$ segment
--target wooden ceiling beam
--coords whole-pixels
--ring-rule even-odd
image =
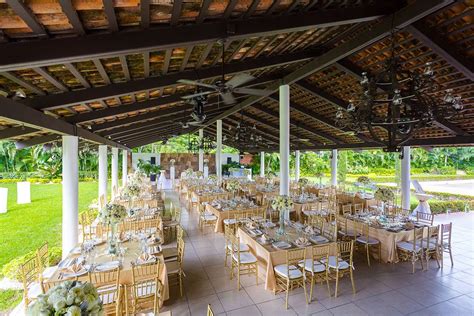
[[[220,20],[207,23],[185,25],[177,27],[173,26],[126,32],[116,32],[105,34],[96,34],[75,38],[63,38],[51,40],[35,41],[24,41],[5,45],[0,52],[0,71],[8,71],[29,68],[33,64],[40,67],[68,62],[76,62],[104,58],[114,57],[121,55],[147,51],[157,51],[172,48],[203,44],[223,39],[232,40],[241,40],[246,38],[272,35],[299,31],[321,27],[350,24],[375,20],[394,11],[394,7],[386,2],[358,8],[335,9],[296,13],[288,15],[283,19],[271,16],[232,21]],[[103,0],[109,21],[113,30],[118,30],[112,0]]]
[[[467,56],[462,56],[456,49],[454,45],[441,38],[438,32],[434,32],[427,27],[421,21],[407,27],[406,30],[424,45],[428,47],[436,54],[441,57],[460,72],[467,78],[474,82],[474,66]]]
[[[170,22],[171,26],[178,24],[181,14],[181,12],[183,0],[174,0],[173,5]]]
[[[302,66],[284,77],[280,82],[272,84],[266,87],[268,94],[260,96],[251,96],[228,111],[205,124],[211,124],[218,120],[237,112],[246,107],[258,102],[279,89],[280,85],[293,83],[302,79],[335,63],[342,59],[351,55],[381,40],[391,33],[394,27],[401,28],[405,27],[437,11],[453,2],[453,0],[434,0],[427,2],[416,2],[408,5],[388,16],[381,18],[378,23],[371,28],[359,34],[353,38],[333,48]]]
[[[20,0],[6,0],[6,2],[10,7],[26,24],[33,32],[39,36],[47,37],[48,35],[46,31],[43,27],[37,20],[35,15],[30,9],[27,4]],[[33,51],[28,52],[31,54]]]
[[[207,18],[208,13],[208,9],[210,5],[212,2],[212,0],[203,0],[200,8],[198,17],[196,19],[196,23],[198,24],[202,24],[200,23],[204,22],[205,18]]]
[[[86,34],[85,30],[77,12],[74,6],[73,5],[71,0],[60,0],[59,2],[62,9],[62,10],[67,17],[75,32],[80,36],[82,36]]]
[[[54,134],[50,134],[48,135],[40,136],[31,138],[31,139],[19,141],[16,142],[17,145],[22,148],[28,148],[34,146],[61,140],[61,135]]]
[[[45,110],[46,109],[55,109],[70,105],[86,102],[109,98],[115,96],[127,95],[133,92],[155,89],[172,85],[176,85],[179,79],[202,80],[221,76],[222,72],[221,65],[199,69],[183,71],[160,76],[120,83],[110,84],[110,79],[108,85],[104,86],[74,91],[66,93],[50,95],[39,98],[25,99],[24,103],[37,109]],[[307,52],[301,52],[293,54],[288,54],[281,56],[263,57],[256,59],[247,59],[245,62],[233,63],[226,65],[225,70],[227,74],[231,74],[251,71],[267,67],[274,67],[285,64],[307,60],[316,55],[315,53]],[[109,79],[103,67],[99,70],[102,65],[98,60],[96,66],[105,79]]]
[[[85,88],[90,88],[91,86],[90,84],[85,78],[77,69],[73,64],[69,63],[65,63],[64,65],[73,75]]]
[[[260,125],[257,129],[257,133],[261,136],[268,141],[273,143],[275,144],[279,144],[279,137],[278,135],[273,133],[273,131],[266,128]],[[231,127],[235,129],[239,121],[239,119],[233,119],[232,117],[228,117],[223,120],[222,119],[223,125],[224,124]],[[211,125],[212,128],[215,125]],[[244,116],[248,118],[248,117],[244,115]],[[226,122],[229,121],[230,123]]]
[[[24,126],[48,131],[65,135],[74,135],[93,142],[112,146],[127,149],[119,144],[108,140],[96,134],[64,121],[60,120],[24,105],[24,104],[0,96],[0,117],[16,122],[18,124],[23,124]]]
[[[115,12],[114,4],[114,0],[102,0],[103,2],[104,11],[108,21],[109,29],[112,32],[118,32],[119,28]]]
[[[40,67],[37,68],[33,68],[33,70],[43,77],[45,79],[50,83],[60,90],[64,92],[66,92],[70,90],[61,82],[50,74],[47,70]]]
[[[150,26],[150,0],[141,0],[140,3],[140,7],[141,23],[141,27],[145,29],[149,28]]]
[[[130,73],[126,57],[127,56],[121,55],[119,58],[125,78],[128,81],[132,80],[131,79]]]
[[[111,83],[110,79],[101,62],[100,59],[94,59],[93,62],[96,68],[106,85],[110,85]]]
[[[7,128],[0,130],[0,140],[3,139],[8,139],[29,134],[36,132],[38,132],[38,129],[22,126],[16,126],[18,127],[13,127]]]
[[[5,73],[0,73],[2,76],[28,90],[38,95],[42,96],[46,95],[46,93],[40,89],[26,81],[17,76],[13,74],[8,72],[3,72]]]

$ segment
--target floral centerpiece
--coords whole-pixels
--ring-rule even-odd
[[[139,185],[135,184],[128,184],[126,188],[127,195],[133,198],[133,197],[137,197],[140,193],[140,192],[141,189]]]
[[[279,211],[279,221],[280,225],[278,233],[280,235],[284,235],[285,233],[285,220],[289,220],[289,213],[293,206],[293,200],[290,196],[282,195],[277,197],[271,202],[271,207],[275,210]]]
[[[193,169],[191,168],[189,168],[185,170],[184,173],[187,178],[188,178],[192,177],[193,173]]]
[[[375,199],[383,202],[382,205],[382,209],[384,213],[385,211],[385,203],[390,202],[388,201],[393,201],[395,196],[392,190],[388,188],[378,188],[374,195],[374,197]]]
[[[40,295],[36,301],[28,310],[28,315],[55,316],[63,315],[72,316],[79,316],[84,315],[95,316],[99,316],[103,315],[103,307],[96,288],[90,283],[84,283],[76,281],[66,281],[52,288],[45,294]]]
[[[110,236],[108,240],[108,254],[117,254],[118,249],[116,237],[117,227],[118,223],[119,223],[127,216],[127,212],[124,206],[117,204],[107,203],[103,209],[102,208],[99,214],[99,218],[103,224],[111,226],[111,232]]]
[[[204,175],[205,174],[201,171],[196,171],[195,174],[197,178],[202,178]]]
[[[241,189],[241,187],[240,183],[236,180],[229,180],[226,185],[226,187],[227,191],[231,192],[234,196],[237,191]]]
[[[362,187],[363,191],[364,196],[367,188],[371,186],[372,182],[367,176],[360,176],[357,178],[357,182],[356,185]]]
[[[321,171],[317,172],[316,171],[315,175],[318,179],[319,177],[319,186],[321,189],[322,185],[322,178],[324,175],[325,174]]]

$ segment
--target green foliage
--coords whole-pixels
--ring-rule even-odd
[[[138,170],[139,170],[148,176],[149,176],[152,174],[156,174],[160,172],[162,166],[153,164],[149,161],[146,161],[142,159],[139,159],[137,166]]]
[[[229,169],[234,168],[240,168],[241,165],[238,162],[232,161],[231,162],[227,164],[223,164],[222,167],[222,172],[223,174],[227,174],[229,173]]]
[[[6,289],[8,290],[0,290],[0,314],[5,313],[12,309],[19,304],[22,299],[22,291],[20,290]]]
[[[429,203],[432,214],[443,214],[447,212],[447,211],[451,213],[454,212],[461,212],[465,211],[466,206],[470,210],[474,210],[474,201],[456,200],[447,201],[441,200],[430,200]],[[413,209],[419,204],[416,202],[411,204],[411,208]]]

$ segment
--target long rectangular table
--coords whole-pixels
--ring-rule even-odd
[[[224,220],[232,218],[235,213],[256,211],[259,208],[256,204],[255,207],[245,209],[241,209],[225,210],[225,211],[218,209],[213,206],[209,204],[206,207],[206,211],[211,213],[215,215],[217,217],[217,221],[215,227],[215,232],[218,232],[223,233],[224,231]]]

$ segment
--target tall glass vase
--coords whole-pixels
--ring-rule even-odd
[[[282,236],[286,234],[286,220],[290,219],[289,218],[289,210],[287,209],[281,209],[279,212],[279,228],[277,232],[278,236]]]
[[[108,239],[108,248],[107,253],[111,255],[117,255],[118,253],[118,244],[116,235],[118,228],[118,223],[112,223],[111,226],[111,233]]]

